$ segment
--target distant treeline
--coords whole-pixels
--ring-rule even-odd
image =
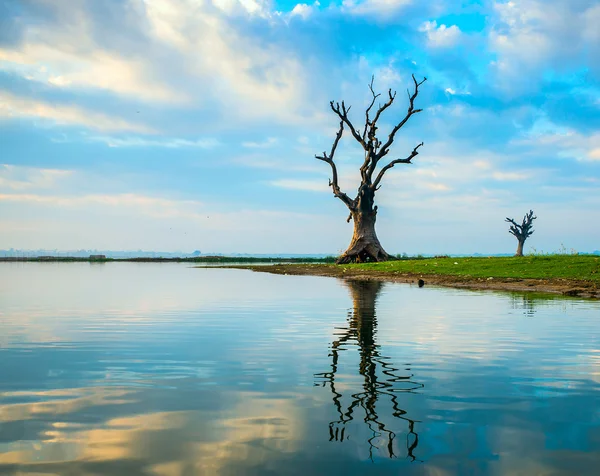
[[[237,257],[215,256],[188,257],[182,258],[173,257],[167,258],[158,257],[154,258],[147,257],[135,258],[102,258],[80,257],[62,257],[45,256],[41,257],[0,257],[0,261],[18,262],[181,262],[204,263],[335,263],[336,257],[332,256],[317,258],[304,257],[292,258],[262,257]]]

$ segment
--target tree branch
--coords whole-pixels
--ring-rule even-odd
[[[511,224],[511,226],[509,229],[509,233],[514,235],[517,239],[525,241],[527,238],[533,234],[534,230],[532,229],[533,225],[533,220],[537,219],[532,210],[531,210],[527,213],[526,213],[523,219],[522,224],[518,224],[515,220],[507,217],[505,221]]]
[[[409,98],[409,105],[407,113],[405,117],[393,128],[388,137],[388,139],[382,147],[376,157],[377,161],[389,153],[389,148],[392,144],[395,138],[396,133],[406,124],[412,115],[422,111],[422,109],[414,109],[414,102],[418,95],[419,87],[427,80],[426,76],[422,81],[418,82],[413,73],[412,78],[414,82],[414,90],[413,94]]]
[[[339,142],[343,134],[344,126],[344,122],[343,119],[340,123],[340,127],[337,133],[329,155],[324,151],[322,156],[315,155],[315,158],[330,164],[332,171],[332,178],[329,182],[329,184],[332,188],[334,196],[335,196],[345,203],[348,208],[352,210],[354,206],[354,202],[348,195],[341,191],[338,182],[338,178],[337,169],[333,159],[336,150]]]
[[[382,168],[372,186],[373,190],[377,190],[380,183],[386,171],[393,167],[397,164],[404,163],[410,164],[413,158],[419,154],[418,149],[425,144],[422,142],[416,146],[408,157],[404,159],[396,159],[392,161]]]
[[[376,99],[382,94],[376,94],[373,88],[374,78],[374,74],[369,85],[370,91],[373,97],[372,100],[365,113],[366,118],[365,119],[365,125],[364,130],[362,136],[363,141],[367,140],[366,139],[368,130],[371,123],[369,115],[370,111],[374,105]]]
[[[349,128],[354,138],[362,145],[365,150],[368,149],[365,142],[350,121],[347,115],[351,108],[351,106],[346,108],[344,101],[343,100],[340,107],[340,103],[335,103],[334,106],[334,101],[330,101],[330,106],[332,110],[336,113],[343,123],[345,123]]]
[[[376,138],[377,126],[377,122],[384,111],[393,104],[397,93],[389,89],[388,94],[389,98],[387,102],[379,106],[378,110],[373,120],[369,124],[370,127],[368,133],[368,149],[363,166],[361,168],[361,176],[365,182],[370,182],[373,173],[379,160],[377,152],[382,143]],[[366,131],[366,125],[365,127],[365,133]]]
[[[396,97],[396,93],[394,90],[393,94],[391,89],[389,89],[388,92],[389,99],[388,100],[383,106],[380,106],[377,112],[375,117],[372,122],[374,126],[379,119],[381,115],[387,108],[391,106]]]

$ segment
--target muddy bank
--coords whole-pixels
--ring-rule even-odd
[[[425,286],[434,285],[468,289],[551,293],[584,298],[600,299],[600,284],[590,281],[559,278],[549,279],[491,278],[479,278],[463,276],[418,274],[359,269],[348,266],[299,264],[284,264],[282,265],[256,266],[249,265],[237,266],[224,266],[228,268],[244,269],[275,274],[325,276],[347,279],[360,279],[417,284],[420,279],[424,281]]]

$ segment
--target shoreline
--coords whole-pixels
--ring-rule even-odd
[[[405,273],[356,268],[351,266],[300,264],[284,264],[265,266],[241,265],[222,266],[222,268],[243,269],[251,271],[285,275],[334,277],[343,279],[374,280],[390,282],[416,284],[420,278],[425,282],[424,286],[433,285],[463,289],[517,292],[532,292],[554,294],[571,297],[591,299],[600,299],[600,285],[593,281],[564,278],[553,278],[549,279],[497,277],[485,278],[437,274]]]
[[[70,256],[62,257],[49,256],[47,257],[0,257],[0,262],[27,262],[60,263],[85,262],[96,263],[125,262],[148,262],[152,263],[175,262],[180,263],[184,262],[193,263],[230,263],[234,264],[241,263],[266,263],[270,264],[281,263],[302,263],[306,264],[311,263],[333,263],[336,259],[332,257],[326,258],[305,258],[293,257],[289,258],[267,257],[240,257],[218,256],[186,257],[134,257],[112,258],[68,257]]]

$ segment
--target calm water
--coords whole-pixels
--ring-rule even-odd
[[[4,263],[0,265],[0,474],[72,475],[317,474],[599,474],[600,458],[600,303],[367,282],[344,282],[329,278],[282,276],[223,269],[194,269],[185,264],[119,263],[98,264]]]

